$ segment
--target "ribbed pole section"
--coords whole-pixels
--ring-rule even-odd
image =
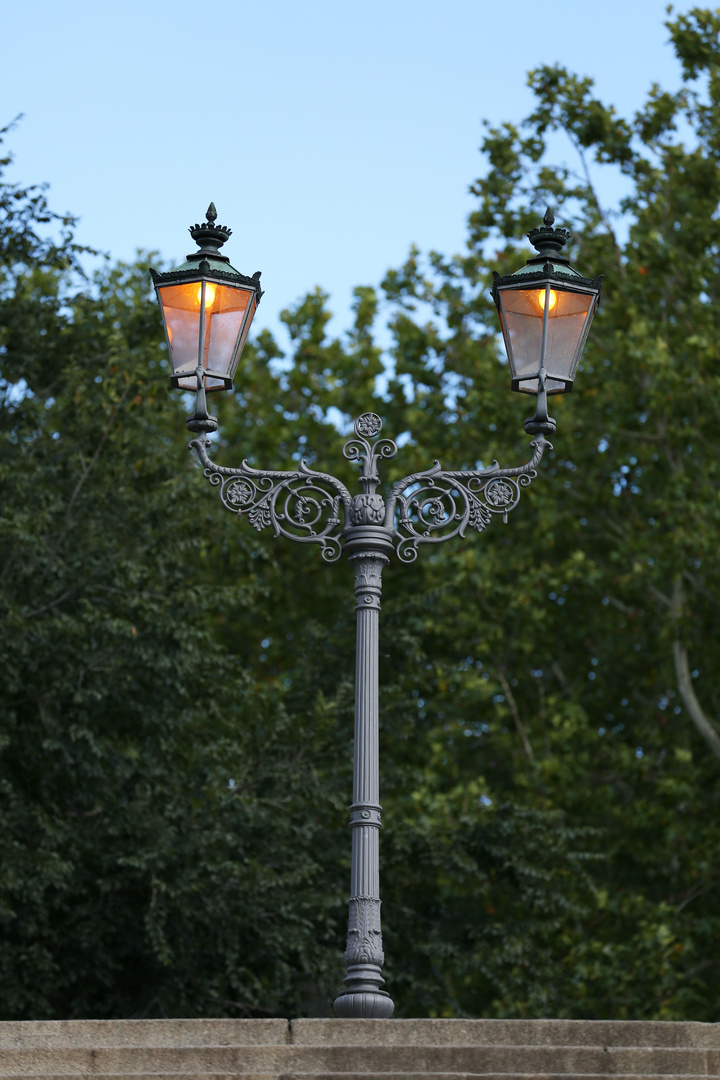
[[[352,848],[351,893],[349,904],[349,926],[345,956],[347,967],[346,990],[334,1003],[336,1014],[341,1017],[386,1018],[392,1015],[394,1005],[388,994],[380,988],[385,984],[381,973],[384,960],[381,930],[379,884],[379,831],[381,824],[381,809],[379,802],[379,622],[382,568],[388,561],[386,556],[372,551],[350,554],[350,562],[354,565],[357,621],[353,793],[351,812]]]

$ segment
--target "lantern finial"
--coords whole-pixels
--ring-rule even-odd
[[[194,260],[200,258],[213,257],[228,262],[227,257],[219,254],[219,250],[228,239],[233,231],[227,227],[215,224],[217,217],[217,211],[215,205],[212,201],[206,212],[206,221],[201,224],[195,224],[189,228],[190,234],[198,245],[200,250],[189,255],[188,259]]]
[[[553,211],[548,207],[545,213],[542,226],[534,229],[528,233],[528,237],[533,245],[538,251],[538,255],[533,257],[532,262],[544,260],[567,262],[567,256],[562,252],[562,248],[572,237],[568,230],[561,228],[554,228],[555,217]]]

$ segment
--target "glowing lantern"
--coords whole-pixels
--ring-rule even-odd
[[[199,247],[180,267],[167,273],[150,271],[162,311],[171,366],[171,384],[181,389],[211,392],[230,388],[261,294],[259,271],[250,278],[241,274],[231,266],[228,258],[219,252],[232,230],[215,224],[217,216],[215,205],[210,203],[204,224],[191,226],[189,231]]]
[[[548,208],[541,227],[533,230],[527,235],[539,254],[528,260],[525,267],[506,277],[495,276],[492,291],[498,310],[512,377],[511,388],[520,392],[557,394],[571,391],[577,367],[601,293],[602,277],[585,279],[572,267],[562,249],[571,236],[567,230],[553,228],[554,216]]]

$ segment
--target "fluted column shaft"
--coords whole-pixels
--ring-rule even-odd
[[[357,620],[353,792],[351,811],[352,846],[351,893],[349,904],[349,926],[345,956],[347,967],[346,990],[335,1002],[335,1012],[342,1017],[389,1017],[395,1009],[389,995],[381,989],[384,984],[381,972],[384,959],[381,930],[379,884],[379,831],[381,824],[381,809],[379,801],[379,622],[382,569],[389,559],[383,554],[371,551],[360,551],[350,555],[349,559],[355,570],[355,588]]]

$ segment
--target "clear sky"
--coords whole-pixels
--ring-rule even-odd
[[[277,328],[277,313],[317,284],[330,293],[336,333],[345,326],[353,285],[378,283],[386,269],[403,261],[411,242],[449,254],[461,250],[472,200],[467,187],[484,168],[480,154],[481,120],[519,120],[532,106],[525,73],[537,64],[559,62],[578,73],[594,77],[601,96],[625,114],[639,108],[652,81],[676,88],[680,72],[667,41],[665,0],[605,0],[601,3],[528,0],[275,0],[171,0],[124,0],[120,3],[79,0],[5,0],[3,19],[0,126],[22,112],[26,116],[7,144],[16,157],[10,179],[22,182],[49,181],[52,207],[80,215],[79,239],[120,259],[132,259],[138,248],[156,250],[169,261],[180,261],[194,246],[186,231],[214,199],[221,222],[234,230],[226,250],[237,269],[249,274],[260,268],[266,293],[254,326]]]

